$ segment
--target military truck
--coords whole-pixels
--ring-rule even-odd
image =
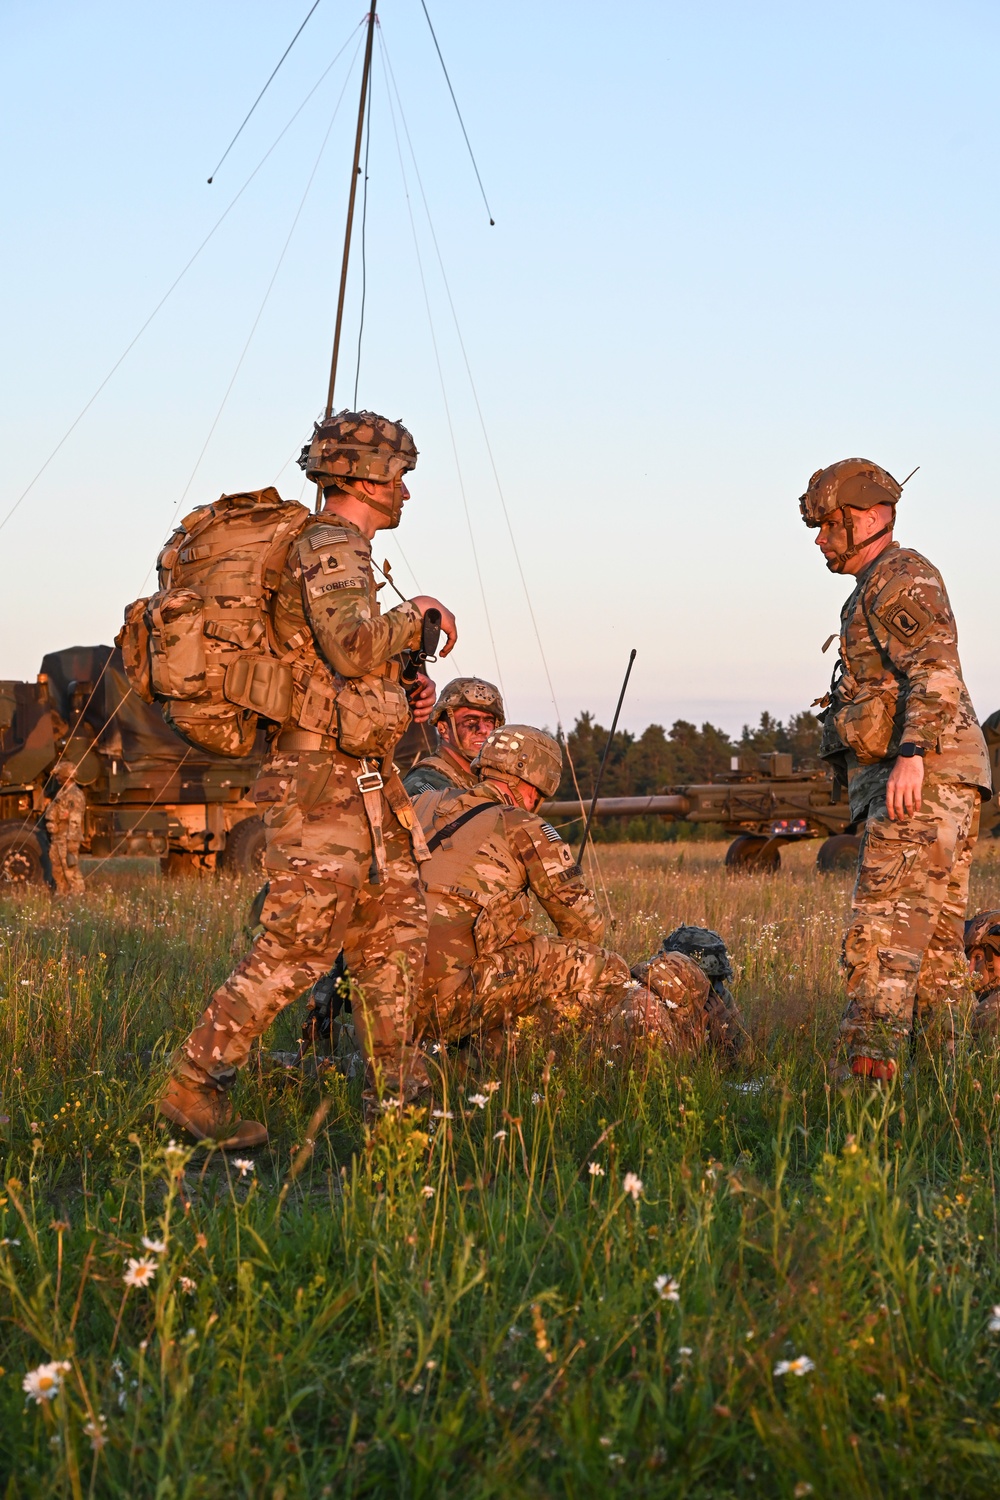
[[[36,682],[0,681],[0,885],[39,882],[46,878],[47,840],[41,819],[46,803],[56,788],[50,772],[61,754],[78,766],[77,779],[87,796],[83,854],[105,859],[139,855],[159,857],[166,873],[181,873],[220,868],[243,873],[263,868],[264,827],[249,796],[264,750],[263,738],[252,756],[237,761],[195,750],[166,724],[158,707],[144,703],[129,687],[119,650],[106,646],[68,648],[45,656]]]
[[[732,871],[777,872],[783,845],[821,837],[816,866],[824,873],[855,866],[860,840],[857,824],[852,823],[845,791],[835,802],[833,776],[825,769],[794,770],[792,755],[776,752],[757,757],[733,755],[729,774],[709,783],[668,788],[661,795],[598,798],[597,817],[633,817],[652,814],[674,821],[718,824],[733,838],[724,860]],[[1000,785],[1000,710],[982,723],[994,771],[994,785]],[[982,808],[981,837],[1000,836],[1000,807],[995,796]],[[575,801],[551,801],[543,804],[543,813],[550,818],[580,818],[580,804]]]

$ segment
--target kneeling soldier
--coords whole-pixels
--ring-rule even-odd
[[[662,949],[649,960],[632,968],[632,975],[651,991],[668,1010],[672,1034],[667,1040],[672,1051],[696,1056],[707,1043],[723,1060],[733,1061],[746,1039],[744,1023],[728,985],[734,976],[725,943],[718,933],[709,929],[685,925],[676,929],[663,939]]]
[[[458,678],[446,685],[435,703],[429,721],[437,730],[439,746],[436,752],[419,760],[404,777],[404,785],[411,796],[416,797],[427,790],[468,789],[478,784],[478,777],[471,764],[493,730],[505,724],[504,704],[499,689],[485,680],[474,678]]]
[[[611,1036],[646,1034],[676,1046],[677,1030],[673,1017],[688,984],[705,1001],[710,985],[699,967],[681,954],[668,955],[666,967],[678,969],[679,988],[658,993],[659,971],[645,983],[636,982],[622,958],[601,946],[604,921],[567,844],[535,811],[541,801],[555,791],[562,774],[562,749],[551,736],[528,726],[508,725],[491,733],[473,764],[482,780],[466,792],[424,792],[415,803],[431,852],[421,871],[428,907],[428,947],[420,1014],[414,1017],[415,1033],[425,1040],[456,1041],[475,1032],[497,1041],[516,1017],[535,1012],[549,1012],[554,1019],[608,1027]],[[531,892],[556,926],[558,937],[531,932]]]

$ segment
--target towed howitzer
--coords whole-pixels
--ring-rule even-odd
[[[660,795],[598,798],[595,810],[596,818],[658,816],[668,821],[720,825],[732,838],[724,863],[730,870],[772,872],[779,869],[782,846],[820,837],[823,841],[817,855],[817,867],[824,872],[855,866],[861,833],[851,818],[846,796],[836,788],[832,772],[822,769],[794,769],[792,755],[776,751],[753,758],[745,754],[733,755],[729,773],[710,782],[666,788]],[[983,723],[996,783],[1000,781],[1000,710]],[[541,811],[549,819],[579,819],[583,816],[578,800],[544,802]],[[995,797],[982,810],[982,836],[1000,835],[1000,808]]]
[[[36,682],[0,681],[0,885],[42,883],[46,877],[48,840],[41,818],[55,786],[51,775],[58,761],[71,761],[86,799],[82,854],[103,858],[140,855],[158,857],[166,871],[177,873],[223,867],[242,874],[262,867],[265,828],[249,795],[264,750],[238,762],[193,749],[165,722],[158,706],[145,704],[129,687],[119,650],[106,646],[68,648],[45,656]]]

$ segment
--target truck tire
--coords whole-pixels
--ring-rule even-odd
[[[47,883],[41,842],[34,828],[16,820],[0,823],[0,888],[16,886],[43,885]]]
[[[237,824],[229,831],[220,861],[222,867],[227,873],[239,875],[264,875],[265,829],[263,821],[260,817],[250,817]]]
[[[775,842],[764,852],[765,848],[770,842],[764,835],[742,834],[735,838],[726,853],[725,862],[726,868],[733,873],[761,873],[768,874],[777,873],[781,867],[780,850]]]
[[[846,833],[828,836],[818,850],[816,863],[819,871],[823,873],[830,873],[846,871],[853,871],[856,867],[861,840],[860,836]]]

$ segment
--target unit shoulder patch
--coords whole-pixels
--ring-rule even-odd
[[[874,614],[891,634],[906,645],[912,645],[919,641],[933,621],[934,616],[924,603],[912,593],[901,591],[885,602],[877,601]]]

